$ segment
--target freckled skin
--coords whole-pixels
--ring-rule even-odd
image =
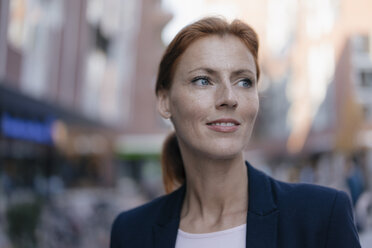
[[[259,107],[256,74],[256,68],[253,57],[248,49],[237,37],[226,35],[222,37],[214,35],[202,38],[192,43],[182,55],[176,68],[171,88],[165,99],[166,107],[169,111],[178,137],[181,149],[187,153],[199,156],[205,156],[211,159],[229,159],[240,155],[249,141]],[[232,118],[240,122],[240,126],[235,132],[229,133],[216,132],[208,128],[207,123],[222,118]],[[201,80],[194,82],[196,77],[208,76],[208,85],[200,85]],[[249,87],[242,86],[246,78],[250,78],[253,84]]]

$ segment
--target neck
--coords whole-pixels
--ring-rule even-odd
[[[244,223],[248,205],[248,184],[247,169],[242,154],[240,154],[230,159],[216,159],[187,156],[183,156],[186,175],[187,186],[185,199],[181,214],[181,218],[186,217],[189,219],[198,219],[211,226],[219,225],[220,226],[232,226]]]

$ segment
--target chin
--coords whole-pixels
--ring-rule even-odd
[[[225,138],[217,137],[202,137],[204,138],[183,139],[179,139],[179,144],[185,149],[189,151],[188,154],[196,156],[201,158],[202,157],[214,160],[228,160],[236,158],[243,155],[241,154],[245,148],[247,144],[247,137],[242,137],[238,138],[234,137]]]
[[[206,154],[206,158],[207,157],[212,160],[232,160],[241,156],[241,152],[235,153],[228,153],[224,152],[226,153],[210,153]]]
[[[217,146],[212,146],[214,147],[209,146],[208,149],[201,149],[202,153],[203,153],[208,157],[212,159],[225,160],[229,159],[233,159],[241,155],[243,151],[244,147],[244,145],[242,145],[234,143],[235,144],[225,144]]]

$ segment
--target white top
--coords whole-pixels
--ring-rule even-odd
[[[225,247],[232,248],[246,248],[246,224],[244,224],[239,226],[224,230],[210,233],[194,234],[185,232],[178,228],[178,234],[177,236],[175,248],[227,248]]]

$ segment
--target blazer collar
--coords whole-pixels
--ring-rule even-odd
[[[184,183],[180,188],[168,195],[166,202],[163,206],[163,208],[160,213],[157,222],[153,225],[154,248],[173,248],[175,247],[178,231],[182,206],[185,195],[186,190],[186,186]]]
[[[266,175],[253,167],[246,161],[248,177],[248,187],[249,197],[247,219],[246,246],[249,247],[275,248],[277,241],[277,232],[276,234],[279,212],[275,203],[271,185],[271,179]],[[185,184],[172,193],[167,197],[167,201],[160,213],[157,222],[153,225],[154,244],[154,248],[174,248],[175,246],[180,220],[180,215],[184,198],[185,196],[186,186]]]
[[[247,226],[246,239],[246,247],[275,248],[277,244],[277,230],[279,211],[274,200],[274,195],[272,191],[272,179],[246,162],[248,169],[248,190],[249,194],[248,201]]]

